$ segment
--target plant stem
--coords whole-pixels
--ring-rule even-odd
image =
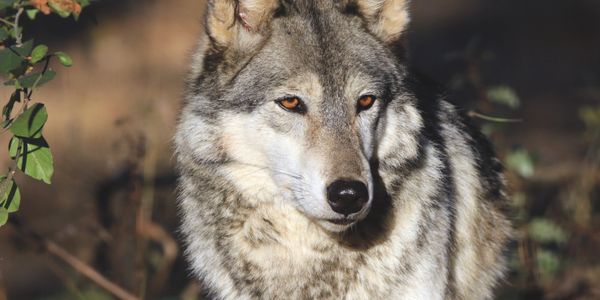
[[[12,27],[16,26],[15,25],[15,23],[9,21],[3,18],[0,18],[0,22],[4,23]]]
[[[63,248],[49,240],[44,240],[44,246],[48,252],[58,257],[73,268],[78,272],[94,282],[118,298],[124,300],[140,300],[135,296],[133,295],[105,277],[92,267],[83,262],[68,252]]]
[[[76,271],[107,291],[114,295],[117,299],[124,300],[141,300],[117,284],[109,280],[98,271],[72,254],[62,247],[50,240],[25,227],[18,219],[12,218],[9,221],[23,238],[33,243],[38,248],[58,258],[71,267]]]
[[[21,47],[22,45],[22,35],[19,31],[19,21],[20,17],[24,10],[24,8],[20,6],[15,16],[14,28],[14,32],[16,41],[16,45],[17,47]]]
[[[472,110],[468,112],[468,116],[472,117],[476,117],[485,120],[494,122],[505,123],[516,123],[524,121],[521,119],[517,119],[503,118],[490,116],[476,112]]]

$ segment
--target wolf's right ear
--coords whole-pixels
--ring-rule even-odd
[[[237,48],[238,51],[256,44],[267,34],[268,27],[274,13],[278,6],[278,0],[208,0],[208,3],[205,27],[208,35],[213,43],[218,47],[229,48]]]
[[[383,41],[389,44],[393,43],[399,40],[401,35],[406,28],[409,22],[409,17],[408,6],[409,0],[348,0],[348,4],[354,5],[365,20],[370,30]]]

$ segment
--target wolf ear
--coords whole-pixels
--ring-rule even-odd
[[[392,43],[398,40],[400,36],[406,28],[409,22],[408,4],[409,0],[352,0],[349,2],[355,6],[366,21],[371,31],[386,43]]]
[[[228,48],[234,47],[238,47],[242,48],[254,44],[258,41],[265,35],[270,21],[278,5],[278,0],[209,0],[207,10],[206,23],[205,27],[208,35],[217,46]]]

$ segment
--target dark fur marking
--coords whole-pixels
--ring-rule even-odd
[[[446,286],[446,296],[450,298],[454,298],[456,294],[455,279],[455,258],[452,254],[456,248],[456,239],[455,235],[456,225],[456,212],[455,185],[453,176],[454,172],[452,169],[446,150],[446,143],[442,134],[441,122],[439,118],[442,113],[440,103],[441,87],[415,72],[414,75],[406,78],[406,86],[415,94],[415,98],[418,99],[417,106],[424,120],[425,125],[423,129],[423,134],[429,139],[440,154],[443,164],[442,174],[447,174],[447,177],[442,178],[442,189],[440,194],[437,198],[450,214],[449,242],[446,250],[448,254],[447,269],[448,275]]]
[[[460,125],[461,129],[469,135],[469,144],[476,159],[476,165],[478,173],[484,181],[483,187],[485,188],[484,199],[499,200],[503,199],[502,191],[504,187],[501,177],[504,170],[502,163],[497,158],[491,142],[482,134],[469,117],[464,114],[461,114],[461,121]]]
[[[387,190],[379,173],[377,172],[379,163],[376,161],[372,161],[371,166],[374,187],[374,191],[372,207],[370,212],[365,219],[359,222],[351,229],[341,234],[338,238],[341,244],[347,247],[358,250],[365,250],[385,241],[386,241],[392,228],[387,224],[393,224],[394,215],[393,206],[390,195]]]
[[[341,12],[347,15],[358,16],[360,17],[361,16],[358,5],[354,2],[351,2],[347,4]]]

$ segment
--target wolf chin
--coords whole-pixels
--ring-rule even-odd
[[[402,49],[403,32],[409,20],[406,0],[208,0],[204,32],[194,57],[175,139],[177,163],[180,174],[178,198],[187,257],[194,275],[202,281],[205,295],[217,299],[492,299],[494,287],[502,277],[505,263],[502,253],[511,231],[504,213],[506,202],[501,165],[486,139],[437,91],[408,71]]]

